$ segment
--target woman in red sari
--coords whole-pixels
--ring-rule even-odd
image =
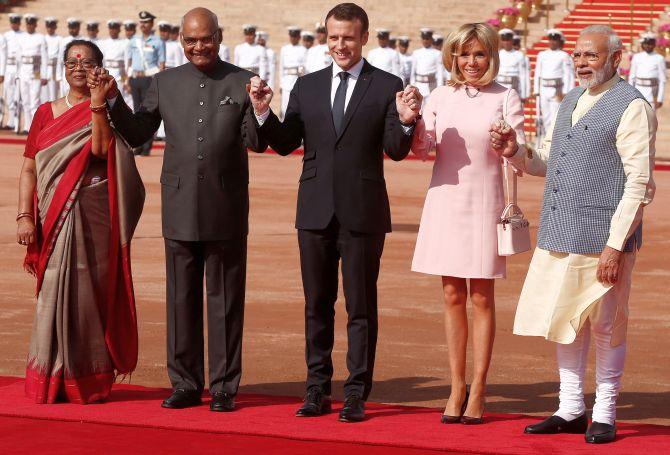
[[[24,268],[37,278],[37,307],[29,350],[26,377],[26,394],[37,403],[50,403],[63,400],[82,404],[105,400],[109,394],[116,375],[133,372],[137,361],[137,327],[130,264],[130,241],[143,207],[144,189],[129,148],[110,126],[107,116],[104,84],[93,89],[86,87],[87,71],[105,72],[101,69],[103,56],[96,44],[76,39],[65,48],[66,77],[70,90],[65,97],[39,107],[29,133],[20,180],[17,241],[28,247]]]

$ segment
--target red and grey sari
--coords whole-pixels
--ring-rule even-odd
[[[109,394],[116,375],[131,373],[137,364],[138,344],[137,323],[130,260],[130,241],[142,211],[145,193],[132,153],[118,134],[111,139],[107,156],[107,178],[89,185],[84,184],[84,176],[92,158],[92,120],[88,101],[78,105],[45,124],[36,137],[36,159],[37,181],[35,196],[35,216],[39,239],[29,247],[25,264],[37,274],[37,307],[29,351],[26,378],[26,394],[38,403],[52,403],[60,399],[81,404],[104,400]]]

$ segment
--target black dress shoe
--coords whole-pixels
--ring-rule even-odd
[[[230,412],[235,410],[235,396],[224,392],[215,392],[212,396],[210,404],[210,410],[218,412]]]
[[[523,432],[527,434],[550,434],[565,433],[576,434],[583,433],[587,430],[588,422],[586,415],[582,414],[581,416],[569,422],[562,418],[555,415],[553,415],[539,423],[527,426]]]
[[[461,407],[459,416],[455,416],[444,414],[441,417],[441,424],[453,424],[460,423],[463,415],[467,406],[469,397],[469,390],[466,389],[466,395]]]
[[[201,393],[193,390],[177,389],[166,399],[162,403],[160,407],[174,409],[181,409],[196,406],[201,404]]]
[[[326,397],[321,388],[317,387],[311,387],[307,392],[303,404],[296,413],[296,417],[317,417],[331,412],[331,402],[330,398]]]
[[[585,436],[585,441],[588,443],[597,444],[613,442],[616,436],[616,429],[615,425],[611,425],[594,421],[593,421],[586,431]]]
[[[346,397],[345,400],[344,405],[339,415],[339,421],[350,423],[363,421],[365,418],[364,402],[361,397],[356,394],[353,394]]]

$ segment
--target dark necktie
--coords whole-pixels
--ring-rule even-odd
[[[340,82],[336,91],[332,109],[332,114],[335,130],[338,136],[341,131],[345,110],[345,103],[348,81],[348,77],[351,75],[347,72],[340,72],[338,75],[340,79]]]

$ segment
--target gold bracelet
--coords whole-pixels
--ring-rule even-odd
[[[22,212],[17,215],[16,220],[17,222],[22,218],[28,217],[32,219],[34,222],[34,216],[32,213],[26,212]]]
[[[90,106],[90,110],[95,113],[101,112],[107,109],[107,103],[104,103],[104,104],[97,106]]]

